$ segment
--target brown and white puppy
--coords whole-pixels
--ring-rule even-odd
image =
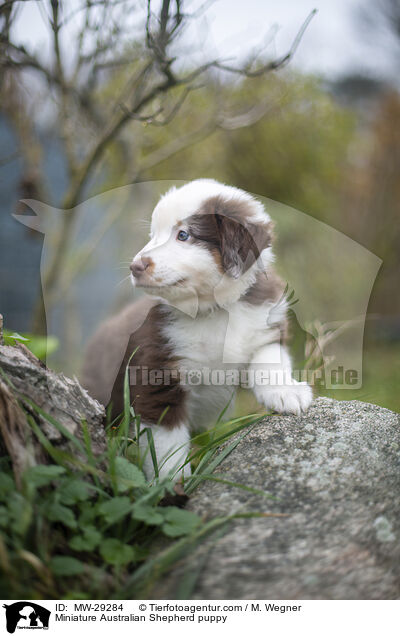
[[[152,298],[144,298],[101,326],[89,346],[82,381],[92,395],[105,405],[111,400],[114,414],[122,412],[124,372],[132,353],[136,350],[131,362],[131,399],[144,427],[152,429],[161,477],[171,475],[176,479],[190,472],[189,464],[180,469],[189,451],[191,432],[214,424],[244,377],[246,386],[250,385],[260,403],[277,412],[298,414],[309,406],[312,399],[311,388],[305,383],[296,382],[291,375],[291,361],[284,344],[286,304],[283,295],[283,285],[272,269],[272,223],[262,204],[244,191],[209,180],[197,180],[165,193],[153,211],[149,243],[134,257],[130,267],[133,285],[144,289]],[[145,472],[152,477],[152,464],[148,452],[145,461]]]

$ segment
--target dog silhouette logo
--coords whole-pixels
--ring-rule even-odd
[[[20,629],[48,629],[50,615],[50,611],[43,607],[30,601],[29,602],[21,601],[9,605],[5,604],[3,606],[6,611],[6,627],[8,632],[13,634],[17,628]]]

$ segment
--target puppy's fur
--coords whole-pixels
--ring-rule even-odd
[[[133,286],[143,288],[152,298],[144,298],[101,326],[89,346],[83,371],[83,383],[92,395],[105,405],[111,401],[114,415],[123,410],[123,382],[125,369],[133,352],[130,365],[135,368],[131,385],[131,399],[144,427],[152,429],[161,477],[170,473],[178,480],[182,473],[177,470],[184,462],[189,450],[191,431],[213,425],[231,398],[235,387],[225,383],[205,381],[183,384],[176,370],[184,368],[193,374],[202,370],[244,369],[261,372],[253,389],[258,401],[267,408],[283,413],[299,413],[308,407],[313,396],[310,387],[291,378],[291,362],[285,346],[286,310],[282,283],[272,269],[272,224],[261,203],[243,191],[211,180],[196,180],[178,189],[174,188],[161,198],[152,215],[150,241],[134,258],[131,265]],[[145,466],[148,476],[152,477],[152,462],[147,452]],[[156,372],[151,383],[142,373],[143,369]],[[168,381],[156,375],[158,370],[169,370]],[[187,475],[190,470],[188,463],[182,472]]]

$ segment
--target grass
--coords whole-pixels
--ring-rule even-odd
[[[117,426],[109,422],[107,429],[107,449],[100,457],[94,457],[87,425],[82,421],[82,439],[72,438],[61,426],[31,402],[30,408],[49,420],[70,440],[72,452],[61,451],[49,442],[31,415],[27,412],[27,420],[38,440],[42,444],[52,463],[27,468],[16,485],[9,457],[0,458],[0,567],[3,575],[0,580],[1,598],[62,599],[145,598],[151,596],[152,587],[161,576],[196,545],[211,535],[218,536],[232,519],[240,515],[219,517],[207,522],[193,512],[173,506],[161,505],[166,495],[175,493],[173,475],[148,481],[142,471],[143,457],[139,454],[140,416],[135,414],[129,402],[126,377],[124,411]],[[221,463],[260,419],[260,415],[236,417],[225,425],[219,422],[210,430],[194,439],[194,449],[191,454],[192,474],[185,482],[185,490],[190,495],[203,480],[214,480],[244,489],[264,497],[270,497],[267,493],[227,481],[215,472]],[[154,453],[155,474],[158,475],[157,459]],[[152,452],[152,440],[150,436],[148,452]],[[189,585],[184,593],[191,593]],[[226,443],[221,453],[217,451]]]
[[[358,400],[375,404],[392,410],[396,412],[400,412],[400,343],[396,341],[392,343],[382,343],[368,342],[364,349],[363,364],[363,383],[362,388],[354,390],[345,389],[343,390],[326,390],[320,394],[340,400]]]

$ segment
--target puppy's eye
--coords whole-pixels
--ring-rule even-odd
[[[177,235],[177,240],[184,241],[188,240],[189,236],[190,236],[188,232],[184,230],[180,230]]]

